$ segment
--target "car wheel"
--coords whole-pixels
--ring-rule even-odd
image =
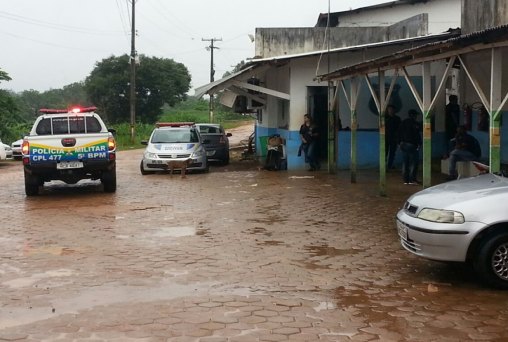
[[[223,165],[227,165],[231,162],[230,161],[229,153],[223,161]]]
[[[40,182],[39,177],[32,175],[25,171],[24,173],[25,183],[25,192],[27,196],[35,196],[39,194],[39,188]]]
[[[102,181],[104,188],[104,192],[112,193],[116,191],[117,186],[116,177],[116,168],[114,167],[113,169],[108,171],[104,171],[102,177],[101,181]]]
[[[508,233],[503,233],[491,237],[481,245],[478,258],[474,261],[474,269],[486,283],[497,288],[508,289]]]
[[[143,161],[141,161],[140,166],[140,171],[142,175],[148,175],[148,174],[152,173],[152,172],[145,170],[143,165]]]

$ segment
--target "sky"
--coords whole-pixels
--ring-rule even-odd
[[[0,88],[19,92],[31,89],[41,91],[61,88],[66,85],[85,80],[97,63],[106,58],[131,53],[131,0],[0,0],[0,69],[8,73],[12,80],[0,83]],[[193,89],[208,83],[210,78],[210,51],[206,49],[211,43],[202,39],[223,39],[215,42],[214,56],[215,80],[220,79],[226,71],[230,71],[241,61],[254,56],[254,44],[248,36],[255,34],[256,27],[314,27],[320,13],[327,13],[329,5],[331,12],[347,10],[387,2],[386,0],[205,0],[135,0],[136,49],[138,53],[153,57],[172,59],[187,66],[192,78],[190,95],[194,93]]]

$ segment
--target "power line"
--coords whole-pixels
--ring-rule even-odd
[[[117,31],[96,30],[89,28],[84,28],[72,26],[62,25],[57,24],[43,21],[31,18],[21,16],[3,11],[0,11],[0,17],[9,20],[28,24],[37,26],[44,27],[55,30],[87,34],[94,35],[119,35],[124,33]]]

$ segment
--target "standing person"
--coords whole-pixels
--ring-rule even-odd
[[[408,112],[408,117],[402,121],[399,131],[399,145],[403,155],[403,166],[402,171],[404,184],[409,184],[414,185],[419,184],[417,178],[419,159],[419,151],[422,143],[420,131],[420,125],[416,120],[418,112],[411,108]]]
[[[397,146],[398,139],[397,137],[399,128],[401,121],[400,117],[396,115],[395,111],[395,107],[392,105],[388,105],[386,109],[385,122],[385,152],[387,159],[387,169],[392,169],[394,168],[393,164],[395,157]]]
[[[461,110],[458,103],[458,99],[457,95],[449,95],[449,102],[445,108],[445,128],[447,143],[454,138],[458,128],[459,124]]]
[[[457,133],[455,137],[455,148],[451,151],[449,161],[449,175],[446,180],[452,180],[457,179],[457,172],[456,165],[458,161],[473,161],[478,159],[481,155],[481,149],[479,144],[477,140],[472,136],[467,133],[465,126],[459,126],[457,129]]]
[[[317,130],[317,126],[313,122],[309,114],[304,114],[304,122],[300,128],[299,134],[300,132],[301,143],[298,154],[299,156],[303,151],[305,158],[305,162],[309,164],[310,168],[309,171],[313,171],[320,168],[318,157],[318,146],[319,134]]]
[[[310,116],[308,114],[304,114],[304,122],[301,126],[299,131],[301,142],[298,152],[298,156],[301,156],[302,152],[304,154],[305,162],[306,163],[308,163],[308,149],[310,144],[311,138],[310,130],[311,120]]]

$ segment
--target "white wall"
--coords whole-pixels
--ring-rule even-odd
[[[389,8],[377,9],[367,9],[356,12],[355,11],[347,12],[339,18],[339,27],[377,26],[388,26],[417,14],[428,13],[429,17],[429,34],[441,33],[451,28],[456,28],[461,26],[461,0],[431,0],[425,3],[419,3],[412,5],[400,5]]]

